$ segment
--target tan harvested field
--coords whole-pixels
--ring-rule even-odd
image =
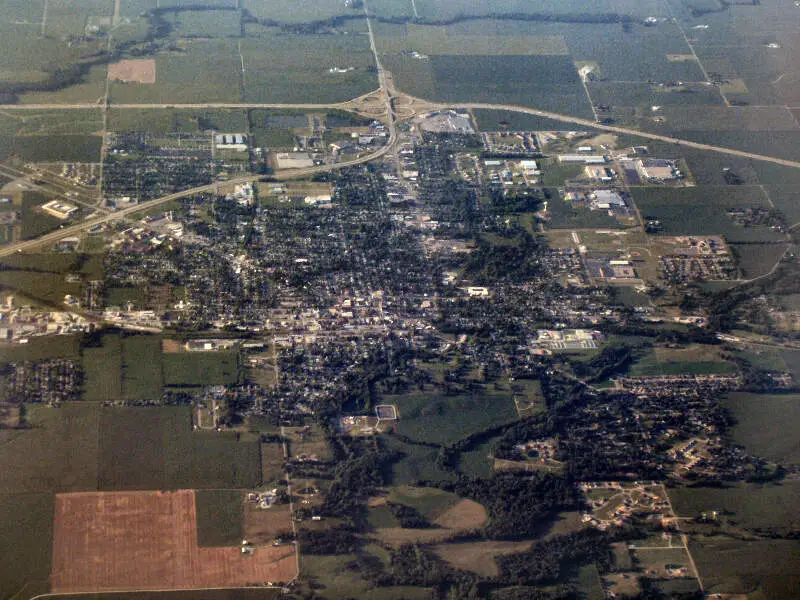
[[[466,499],[462,499],[442,514],[435,519],[434,523],[444,528],[456,530],[478,529],[487,523],[488,517],[486,509],[480,504],[474,501]]]
[[[243,555],[238,547],[199,548],[197,536],[195,494],[191,489],[172,492],[157,492],[69,493],[56,495],[51,580],[51,591],[55,593],[84,592],[116,590],[191,589],[215,587],[238,587],[256,583],[287,581],[294,577],[296,565],[293,546],[257,547],[252,555]]]
[[[172,339],[162,339],[162,353],[176,353],[185,351],[184,345],[178,340]]]
[[[126,83],[135,83],[154,84],[156,81],[156,61],[153,59],[129,59],[110,64],[108,67],[108,76],[110,80]]]
[[[495,561],[495,557],[510,554],[524,552],[530,549],[532,541],[488,541],[442,544],[432,547],[434,553],[449,564],[457,568],[474,572],[487,577],[493,577],[499,575],[499,570]]]
[[[244,513],[244,537],[253,544],[271,543],[278,534],[291,534],[292,530],[291,525],[289,504],[276,505],[266,509],[261,509],[253,503],[246,503]]]
[[[488,519],[487,513],[484,507],[480,504],[471,500],[462,499],[439,515],[433,522],[439,528],[419,529],[414,529],[398,527],[381,528],[376,531],[376,536],[385,543],[393,545],[401,545],[407,543],[432,543],[443,542],[463,532],[478,529],[485,525]]]

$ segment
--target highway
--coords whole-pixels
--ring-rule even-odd
[[[601,124],[592,120],[523,106],[481,103],[434,103],[425,101],[427,110],[454,108],[513,111],[613,133],[632,135],[686,147],[772,163],[793,168],[800,168],[800,162],[786,159],[691,141],[617,126]],[[147,201],[119,211],[91,218],[31,240],[22,241],[0,249],[0,257],[54,243],[65,238],[74,236],[95,226],[124,218],[174,200],[201,193],[215,191],[219,185],[232,185],[257,181],[263,176],[251,175],[185,190]],[[387,144],[375,152],[356,159],[334,164],[282,171],[272,175],[276,179],[294,179],[362,164],[382,157],[394,149],[397,140],[394,107],[394,98],[387,73],[378,60],[380,90],[386,103],[387,121],[390,134]],[[351,108],[360,98],[349,102],[330,104],[238,104],[223,103],[146,105],[135,104],[114,105],[115,108],[165,108],[210,109],[284,108],[311,109]],[[97,105],[87,104],[57,105],[41,104],[37,105],[0,105],[0,110],[13,109],[36,110],[101,108]],[[372,49],[377,62],[378,54],[374,44],[370,20],[367,18]],[[368,11],[366,1],[363,8]],[[414,100],[419,99],[403,95]]]

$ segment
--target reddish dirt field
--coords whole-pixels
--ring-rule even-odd
[[[58,593],[118,590],[189,589],[213,587],[238,587],[256,583],[290,581],[295,575],[296,565],[293,546],[257,547],[252,555],[243,555],[238,547],[199,548],[197,539],[195,497],[191,489],[173,492],[72,493],[56,495],[51,585],[51,592]]]
[[[136,83],[153,84],[156,80],[156,64],[154,59],[135,59],[131,60],[122,60],[116,63],[113,63],[108,66],[108,77],[113,81],[117,81],[129,83]]]

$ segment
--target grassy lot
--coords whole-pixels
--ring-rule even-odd
[[[724,399],[723,403],[737,421],[730,431],[731,438],[753,453],[773,461],[790,464],[800,463],[800,444],[796,436],[786,432],[795,431],[800,419],[800,394],[778,394],[774,395],[745,393],[730,393]]]
[[[647,353],[633,364],[628,372],[629,376],[643,376],[685,374],[732,374],[738,370],[733,363],[724,360],[719,356],[719,352],[716,348],[698,345],[685,348],[670,348],[656,347],[649,349]]]
[[[744,541],[720,537],[703,537],[695,536],[689,546],[707,592],[711,594],[718,593],[747,594],[755,600],[792,600],[797,597],[797,591],[800,587],[800,573],[796,567],[800,562],[800,542],[793,540],[772,540]]]
[[[0,488],[6,493],[26,493],[75,491],[97,489],[97,480],[99,411],[97,405],[86,403],[72,403],[56,408],[40,405],[27,405],[27,411],[31,429],[15,430],[0,430]]]
[[[65,295],[69,294],[80,297],[82,287],[80,283],[68,283],[63,274],[59,274],[44,272],[5,270],[0,277],[0,287],[12,295],[18,292],[40,304],[63,310]]]
[[[80,359],[81,351],[79,336],[69,335],[63,336],[32,337],[27,344],[0,344],[0,365],[14,361],[36,361],[57,358],[69,358]]]
[[[120,335],[103,335],[98,346],[88,346],[83,349],[84,388],[83,399],[91,401],[109,401],[114,402],[122,400],[123,396],[122,369],[122,339]]]
[[[195,499],[197,515],[198,546],[231,546],[239,544],[244,536],[244,496],[242,491],[236,490],[200,490],[195,493]]]
[[[100,447],[99,488],[106,490],[209,488],[252,488],[260,482],[260,465],[259,446],[257,442],[239,442],[234,432],[192,432],[190,407],[162,407],[128,408],[102,408]]]
[[[171,353],[163,355],[163,362],[164,384],[170,386],[191,386],[220,385],[236,383],[240,376],[240,364],[238,352],[232,351],[214,351],[210,352],[189,352]]]
[[[410,394],[401,396],[386,396],[386,403],[397,405],[400,416],[397,432],[414,440],[437,444],[449,444],[485,429],[513,421],[517,418],[516,408],[510,395],[439,396],[424,394]]]
[[[783,240],[783,236],[765,227],[745,227],[737,225],[727,214],[727,210],[734,208],[756,207],[769,208],[766,198],[759,186],[721,186],[719,187],[698,187],[676,188],[641,187],[632,189],[634,200],[644,218],[650,217],[660,220],[663,226],[662,235],[700,235],[723,234],[729,242],[775,242]]]
[[[102,137],[94,135],[68,135],[46,135],[0,136],[0,157],[6,158],[12,155],[16,156],[26,162],[54,162],[58,161],[75,162],[98,162],[100,158],[100,153]]]
[[[49,493],[25,494],[5,494],[0,494],[0,554],[4,557],[0,564],[0,599],[8,600],[24,589],[23,597],[29,597],[47,591],[50,569],[54,507],[54,496]]]

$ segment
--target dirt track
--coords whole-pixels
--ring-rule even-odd
[[[191,489],[173,492],[133,492],[60,494],[56,496],[51,584],[51,592],[59,593],[118,590],[185,589],[218,587],[239,587],[255,583],[290,581],[295,575],[295,555],[293,545],[258,547],[252,555],[243,555],[238,547],[200,548],[197,541],[195,498]]]

